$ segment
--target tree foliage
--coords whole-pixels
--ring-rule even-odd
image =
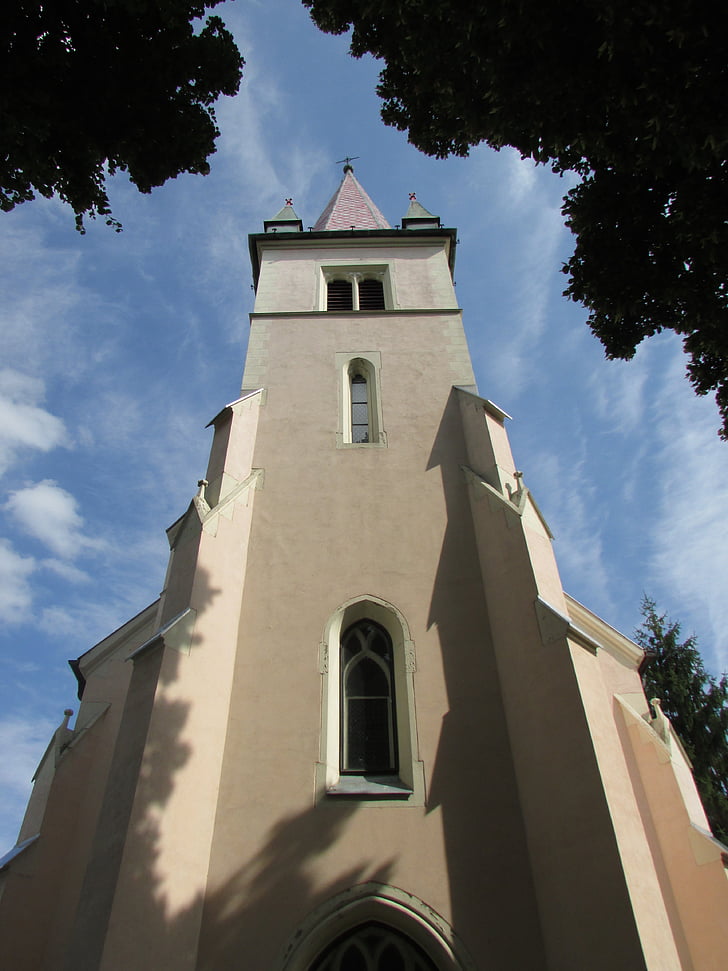
[[[563,212],[576,240],[575,253],[563,269],[570,278],[565,294],[590,310],[588,322],[611,358],[631,358],[642,339],[668,328],[682,336],[693,388],[701,395],[714,390],[723,422],[721,436],[728,437],[728,114],[728,45],[722,6],[687,0],[584,0],[564,3],[545,0],[481,0],[464,4],[453,0],[368,0],[360,5],[347,0],[303,0],[321,30],[340,34],[353,26],[351,52],[356,57],[368,52],[385,61],[378,88],[385,122],[409,133],[409,140],[425,153],[441,157],[467,154],[470,147],[484,141],[498,150],[506,145],[560,173],[574,171],[582,181],[565,196]]]
[[[654,600],[643,598],[643,622],[635,632],[636,642],[647,652],[647,663],[642,676],[647,698],[660,698],[662,708],[678,734],[692,763],[695,780],[714,833],[723,842],[728,844],[728,679],[725,674],[718,681],[706,672],[694,635],[680,642],[680,624],[657,612]]]
[[[72,206],[81,232],[84,215],[105,217],[108,224],[121,228],[111,214],[105,186],[105,175],[125,170],[140,192],[146,192],[183,172],[207,174],[218,131],[213,106],[219,94],[233,95],[238,89],[244,61],[220,18],[212,15],[203,23],[194,23],[221,0],[45,0],[7,0],[3,8],[4,29],[0,46],[0,208],[6,212],[40,194],[46,197],[56,195]]]

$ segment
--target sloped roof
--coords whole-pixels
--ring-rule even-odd
[[[437,218],[416,200],[413,193],[410,197],[410,204],[405,219],[433,219]]]
[[[294,221],[299,221],[300,217],[296,213],[292,205],[287,203],[280,210],[269,222]]]
[[[390,225],[355,177],[351,166],[346,166],[344,178],[314,226],[314,231],[392,229]]]

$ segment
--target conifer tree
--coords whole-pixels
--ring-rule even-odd
[[[648,699],[659,698],[663,712],[670,720],[692,763],[695,780],[714,834],[722,842],[728,844],[728,677],[724,674],[718,681],[707,672],[698,649],[695,634],[680,642],[681,624],[657,612],[655,601],[645,596],[642,604],[643,622],[635,631],[635,641],[646,651],[647,661],[643,673],[643,683]]]

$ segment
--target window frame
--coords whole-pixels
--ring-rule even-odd
[[[339,448],[358,448],[387,447],[387,437],[383,427],[381,392],[381,355],[379,351],[339,352],[335,357],[335,364],[338,375],[338,393],[339,405],[336,443]],[[368,442],[354,442],[354,429],[352,421],[352,381],[355,376],[363,376],[367,383],[367,396],[369,427]]]
[[[320,266],[319,309],[330,314],[344,313],[371,314],[384,313],[393,309],[395,304],[389,264],[327,264]],[[372,279],[381,282],[384,307],[376,309],[360,309],[359,282]],[[352,310],[328,309],[328,284],[335,281],[347,281],[351,286]]]
[[[320,757],[316,765],[316,800],[356,798],[362,805],[400,805],[421,806],[425,804],[424,767],[418,756],[414,693],[415,649],[404,616],[392,605],[374,596],[365,596],[345,602],[328,620],[319,650],[322,685],[322,724]],[[367,620],[384,629],[391,642],[393,663],[393,719],[397,753],[397,770],[389,773],[349,773],[341,769],[340,733],[342,697],[340,662],[342,637],[356,622]]]
[[[451,926],[443,917],[415,895],[393,886],[376,882],[365,882],[346,889],[325,900],[310,912],[297,926],[285,946],[282,961],[282,971],[310,971],[311,965],[325,953],[325,949],[346,932],[371,921],[380,923],[399,932],[423,950],[439,971],[477,971],[475,964]]]

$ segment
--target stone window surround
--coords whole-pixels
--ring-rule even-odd
[[[338,429],[336,433],[336,448],[361,448],[386,447],[387,443],[386,433],[383,428],[381,396],[380,390],[381,356],[380,351],[336,352],[335,363],[338,375],[338,394],[339,402]],[[369,410],[369,442],[353,442],[351,418],[351,379],[355,374],[360,374],[366,378],[367,382]]]
[[[449,923],[422,900],[410,893],[394,886],[368,881],[349,888],[329,898],[311,911],[295,931],[283,952],[281,964],[282,971],[308,971],[311,963],[335,937],[368,921],[376,921],[401,932],[421,947],[442,971],[476,971],[475,964]]]
[[[356,799],[363,806],[423,806],[425,802],[423,763],[418,758],[414,692],[415,650],[406,621],[396,607],[375,596],[362,596],[343,603],[328,620],[320,647],[320,671],[322,678],[322,723],[320,760],[316,764],[316,800]],[[342,775],[340,771],[340,641],[342,633],[357,621],[368,618],[385,629],[392,640],[396,713],[396,729],[399,764],[398,774],[383,776]]]
[[[361,279],[380,279],[383,285],[385,310],[373,311],[363,311],[367,313],[381,313],[392,309],[394,305],[390,268],[388,264],[356,264],[346,263],[338,264],[328,262],[320,267],[320,279],[318,299],[318,309],[327,312],[327,285],[330,281],[343,279],[352,283],[352,291],[353,309],[349,311],[337,311],[337,313],[360,313],[358,284]]]

